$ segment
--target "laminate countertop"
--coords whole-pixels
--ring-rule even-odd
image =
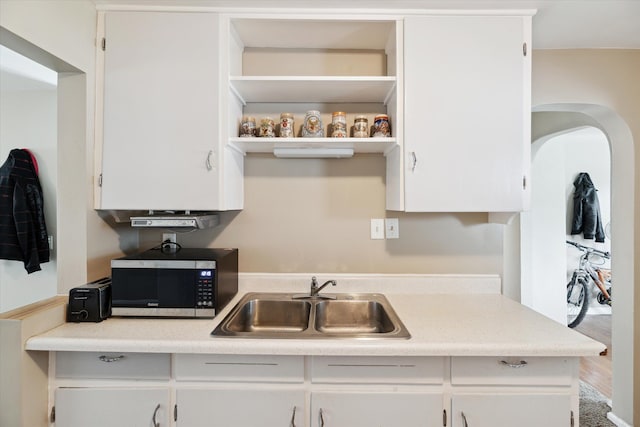
[[[468,283],[460,287],[447,285],[423,286],[421,278],[396,278],[393,286],[386,284],[389,278],[378,277],[368,281],[372,286],[360,286],[360,280],[348,280],[341,292],[381,292],[386,296],[411,335],[409,339],[259,339],[213,337],[211,332],[247,291],[265,292],[264,287],[250,286],[260,281],[250,280],[251,284],[241,286],[237,296],[213,319],[110,318],[100,323],[65,323],[47,332],[30,338],[25,345],[27,350],[50,351],[89,351],[122,352],[287,355],[418,356],[594,356],[604,350],[605,346],[500,294],[494,280],[488,280],[489,286],[471,286],[475,291],[468,293]],[[301,292],[300,288],[279,282],[279,286],[270,286],[269,290],[275,292],[288,291]],[[437,277],[424,283],[439,284]]]

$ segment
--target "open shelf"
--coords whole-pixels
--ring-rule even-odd
[[[332,103],[351,102],[382,103],[386,104],[396,85],[396,76],[376,76],[372,77],[362,76],[231,76],[230,81],[232,89],[244,104],[254,102],[309,102]]]
[[[273,153],[275,149],[297,149],[304,150],[305,148],[314,149],[321,149],[342,148],[353,149],[354,153],[366,153],[385,154],[397,146],[396,138],[240,138],[230,138],[230,144],[244,153]]]

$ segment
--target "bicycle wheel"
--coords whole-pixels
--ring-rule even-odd
[[[573,328],[579,324],[584,318],[588,310],[589,292],[587,284],[583,278],[578,278],[570,281],[567,285],[567,318],[569,327]]]

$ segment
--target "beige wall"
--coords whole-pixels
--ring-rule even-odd
[[[634,160],[635,170],[640,163],[640,77],[640,50],[555,50],[551,51],[534,51],[533,62],[533,106],[557,103],[576,103],[597,104],[615,111],[627,124],[635,141]],[[614,359],[614,413],[624,416],[629,423],[633,412],[633,425],[640,425],[640,414],[631,408],[640,408],[640,312],[640,290],[638,284],[640,265],[637,260],[640,249],[640,175],[635,173],[635,206],[634,226],[635,232],[633,250],[636,259],[616,259],[621,264],[631,265],[635,270],[635,283],[626,284],[635,290],[633,308],[620,317],[616,313],[614,304],[614,320],[613,337],[614,343],[618,342]],[[634,329],[627,338],[628,347],[622,342],[618,341],[619,336],[626,336],[629,329]],[[612,194],[612,211],[616,210],[616,195]],[[612,253],[614,257],[629,257],[632,255]],[[629,391],[633,388],[633,401],[631,401]],[[627,302],[623,300],[622,305],[627,306]],[[633,336],[633,345],[629,342]],[[617,165],[614,159],[613,168]],[[612,160],[616,157],[612,152]]]
[[[277,159],[267,155],[250,155],[245,160],[245,210],[222,215],[222,225],[216,228],[177,236],[180,244],[193,247],[238,247],[240,251],[240,269],[245,272],[360,273],[501,273],[502,225],[487,224],[487,214],[407,214],[385,210],[385,160],[383,156],[357,155],[349,160]],[[399,217],[400,240],[370,240],[370,218]],[[150,247],[160,243],[161,231],[144,232],[143,247]]]

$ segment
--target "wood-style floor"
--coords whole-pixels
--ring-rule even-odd
[[[611,315],[587,315],[583,321],[573,330],[575,330],[606,345],[607,349],[606,355],[581,358],[580,371],[580,379],[588,383],[601,392],[602,394],[611,399],[612,395],[612,357],[611,336]]]

